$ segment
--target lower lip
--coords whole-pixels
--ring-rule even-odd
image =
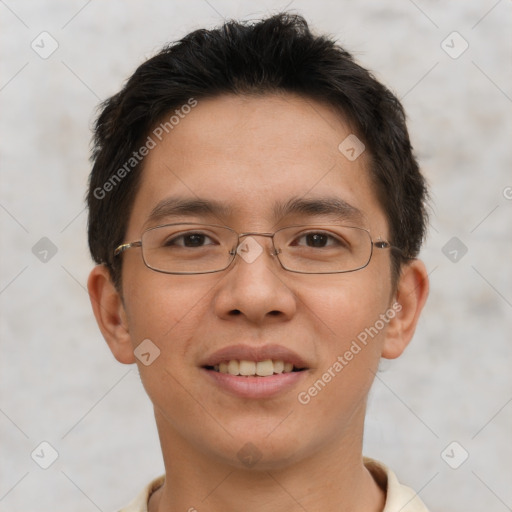
[[[211,380],[222,389],[241,398],[258,399],[270,398],[290,390],[308,373],[304,371],[276,374],[266,377],[254,377],[236,376],[202,368],[202,371],[206,373]]]

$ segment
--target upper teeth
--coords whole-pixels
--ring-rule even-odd
[[[248,376],[262,376],[262,377],[283,373],[292,372],[294,364],[280,360],[272,360],[268,359],[263,361],[233,360],[226,361],[214,366],[214,370],[226,374]]]

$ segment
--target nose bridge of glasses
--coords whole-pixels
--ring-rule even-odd
[[[275,233],[261,232],[244,232],[246,233],[241,233],[238,235],[239,239],[244,237],[251,236],[260,236],[269,238],[273,238]]]
[[[277,255],[279,251],[276,248],[274,242],[274,237],[275,233],[263,232],[246,232],[238,234],[238,240],[237,245],[234,252],[237,253],[243,252],[244,242],[249,238],[258,237],[271,238],[271,250],[269,254],[273,256]],[[261,246],[255,239],[256,243]]]

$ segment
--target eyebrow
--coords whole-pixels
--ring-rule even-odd
[[[332,217],[338,220],[360,223],[365,219],[364,213],[359,209],[340,198],[335,197],[309,198],[292,198],[284,204],[279,204],[274,207],[274,217],[282,219],[291,215],[320,216],[325,216]]]
[[[189,216],[201,216],[214,217],[220,220],[227,217],[231,212],[231,208],[227,205],[218,201],[195,198],[194,199],[177,197],[168,197],[157,204],[150,213],[147,219],[146,224],[159,222],[170,217]]]
[[[293,198],[284,203],[277,203],[273,210],[274,219],[280,219],[279,222],[292,215],[298,215],[311,217],[320,216],[326,216],[338,220],[359,223],[363,221],[365,217],[362,211],[340,198],[334,197],[324,197],[320,198]],[[168,197],[159,202],[151,211],[145,225],[159,223],[172,217],[191,216],[213,217],[222,223],[226,223],[224,219],[229,218],[232,213],[232,208],[223,202],[198,198]]]

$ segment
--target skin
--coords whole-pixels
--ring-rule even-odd
[[[386,497],[362,462],[362,438],[367,396],[381,357],[398,358],[410,341],[428,293],[428,279],[423,262],[414,259],[404,267],[396,288],[391,281],[390,251],[376,249],[368,266],[356,272],[331,275],[303,275],[284,271],[268,250],[250,264],[238,257],[229,269],[213,274],[186,276],[168,275],[152,271],[143,264],[140,247],[123,253],[122,297],[113,285],[107,270],[101,265],[91,271],[88,287],[97,322],[114,356],[123,364],[137,363],[144,387],[152,401],[166,468],[166,483],[150,498],[149,511],[207,510],[211,511],[260,510],[287,511],[382,511]],[[152,210],[161,200],[173,196],[220,201],[231,209],[214,218],[203,215],[172,217],[167,222],[185,221],[224,224],[238,231],[272,232],[291,223],[332,223],[332,217],[298,215],[274,216],[274,205],[295,198],[338,197],[362,211],[361,226],[370,230],[373,239],[387,239],[389,228],[368,175],[366,153],[350,162],[337,148],[352,130],[329,106],[290,94],[254,97],[228,95],[202,101],[147,155],[141,182],[129,220],[125,242],[139,240],[143,229],[156,224],[147,221]],[[296,351],[309,365],[297,387],[272,399],[244,400],[224,392],[204,377],[199,366],[204,357],[223,347],[240,343],[252,345],[279,344]],[[296,394],[309,388],[345,352],[358,334],[371,325],[397,301],[402,309],[307,406],[299,403]],[[147,367],[134,358],[133,350],[147,337],[160,348],[160,356]],[[262,458],[250,469],[236,455],[248,441],[256,447]],[[271,241],[260,237],[257,241],[267,250]]]

